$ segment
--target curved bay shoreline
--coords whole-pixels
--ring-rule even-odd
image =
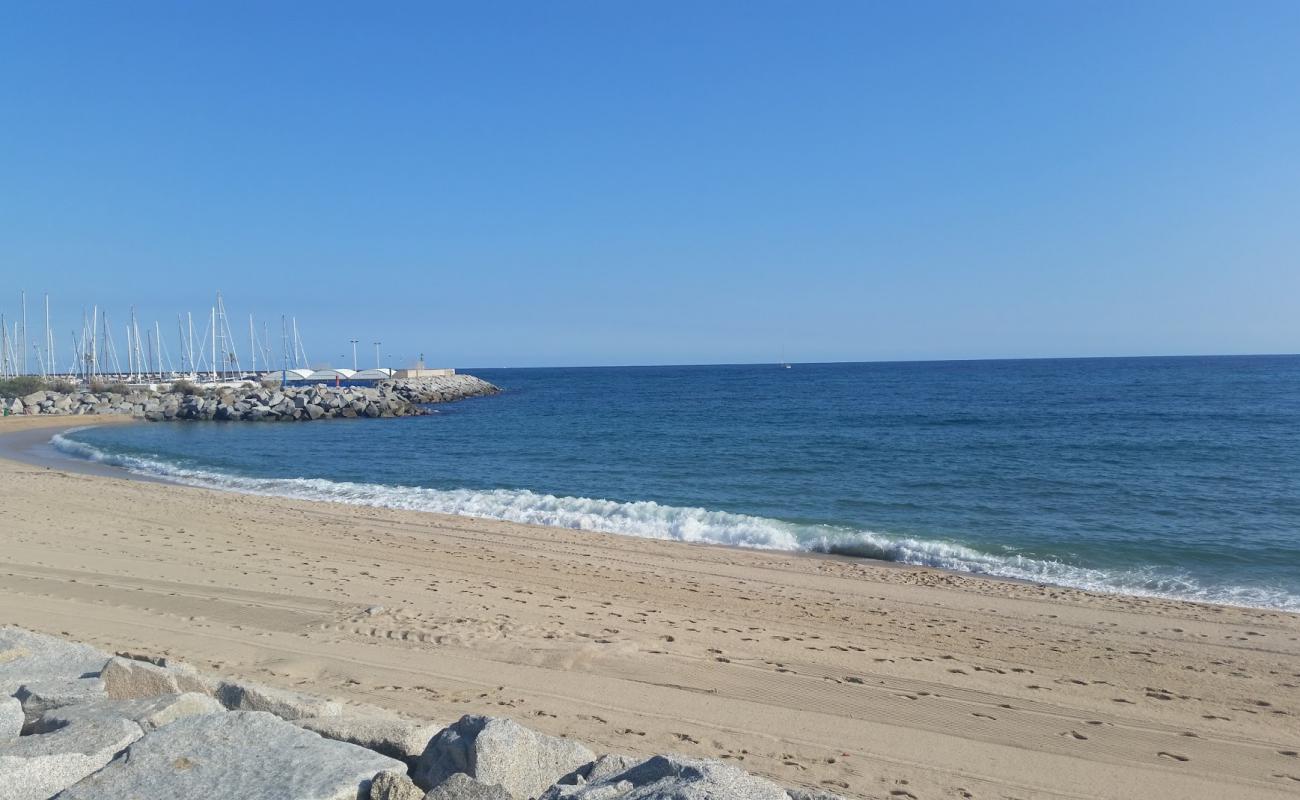
[[[1300,710],[1300,618],[1292,614],[1082,592],[853,559],[655,541],[439,515],[242,495],[74,472],[67,463],[17,463],[12,447],[0,453],[4,518],[0,578],[4,621],[116,648],[167,654],[230,674],[448,720],[469,712],[508,716],[547,733],[563,733],[602,751],[723,757],[786,785],[825,788],[848,796],[985,797],[1282,797],[1295,786],[1294,729]],[[43,422],[71,428],[105,419],[5,420],[0,433]]]

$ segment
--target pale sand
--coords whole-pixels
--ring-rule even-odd
[[[121,650],[172,655],[211,671],[361,701],[446,722],[470,712],[511,716],[531,727],[584,740],[598,751],[675,752],[727,759],[788,785],[819,786],[857,797],[1296,798],[1300,791],[1300,615],[1101,595],[866,562],[681,544],[461,518],[228,494],[0,461],[0,620]],[[65,419],[0,421],[0,433],[33,425],[95,422]]]

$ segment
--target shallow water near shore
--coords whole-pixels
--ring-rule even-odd
[[[1105,591],[1300,610],[1300,356],[893,363],[629,368],[467,370],[506,389],[503,395],[441,406],[429,417],[302,424],[180,423],[93,428],[57,436],[54,444],[66,453],[196,485],[275,495],[478,516],[649,537],[796,551],[832,552]]]

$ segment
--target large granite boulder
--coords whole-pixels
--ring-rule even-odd
[[[511,796],[502,786],[494,784],[485,784],[463,773],[455,773],[425,795],[423,800],[512,800]]]
[[[0,745],[0,789],[5,800],[46,800],[107,765],[116,755],[142,736],[141,727],[127,718],[96,716],[41,734],[26,735]]]
[[[413,765],[422,753],[429,742],[443,727],[430,721],[406,719],[376,708],[363,711],[344,709],[342,715],[296,719],[294,723],[327,738],[359,745]]]
[[[25,718],[21,703],[17,698],[11,697],[0,698],[0,744],[4,744],[18,737],[25,722]]]
[[[24,682],[12,695],[21,701],[27,723],[32,723],[48,711],[66,706],[83,704],[101,699],[106,696],[103,681],[98,678],[48,678]]]
[[[577,785],[602,781],[612,776],[623,772],[638,764],[643,760],[629,756],[618,754],[605,754],[590,763],[584,765],[557,780],[556,784]]]
[[[718,761],[689,759],[675,756],[654,756],[628,769],[600,780],[578,785],[555,785],[542,794],[540,800],[715,800],[719,798],[743,798],[747,800],[789,800],[789,796],[783,788],[769,781],[755,777],[735,767]]]
[[[417,784],[429,789],[435,788],[456,773],[464,773],[484,784],[501,786],[518,800],[537,796],[562,776],[594,760],[595,754],[578,742],[537,733],[507,719],[467,715],[441,732],[431,740],[418,761],[412,776]]]
[[[67,790],[59,800],[120,800],[124,798],[148,798],[152,800],[188,800],[205,797],[227,797],[242,800],[354,800],[367,797],[372,779],[382,772],[403,773],[403,763],[353,745],[325,739],[264,712],[236,712],[187,717],[155,730],[131,745],[125,756]]]
[[[12,627],[0,627],[0,695],[10,696],[23,684],[40,681],[79,680],[97,680],[103,667],[109,658],[109,654],[92,647]]]
[[[235,710],[268,712],[285,720],[297,720],[309,718],[336,717],[342,713],[344,707],[337,701],[254,683],[223,681],[217,688],[216,697],[227,709]]]
[[[417,787],[407,775],[394,772],[385,772],[377,775],[371,783],[369,800],[424,800],[425,792]]]
[[[37,732],[52,731],[98,717],[121,718],[136,722],[146,733],[186,717],[205,714],[225,713],[224,707],[212,697],[197,693],[183,693],[144,698],[122,700],[104,699],[82,705],[67,706],[45,712],[34,727]]]
[[[111,659],[104,665],[100,677],[104,681],[106,694],[114,700],[154,697],[160,695],[193,692],[212,694],[215,689],[211,682],[203,677],[193,668],[182,664],[172,664],[160,665],[136,659],[126,658],[118,656]]]

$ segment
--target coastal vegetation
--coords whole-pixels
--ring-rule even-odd
[[[43,391],[47,389],[47,382],[39,376],[18,376],[16,377],[0,379],[0,397],[20,397],[38,391]]]

